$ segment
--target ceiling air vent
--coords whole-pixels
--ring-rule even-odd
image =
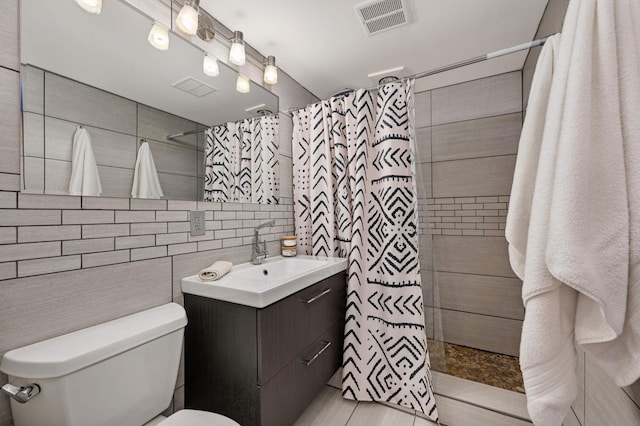
[[[171,85],[178,89],[186,92],[197,97],[201,97],[217,91],[217,89],[213,87],[190,76],[176,82]]]
[[[404,0],[367,0],[367,1],[356,4],[354,8],[362,25],[367,35],[372,35],[404,25],[410,22],[408,11]]]

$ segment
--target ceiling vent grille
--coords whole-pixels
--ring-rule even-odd
[[[372,35],[404,25],[410,22],[408,11],[406,7],[405,0],[369,0],[356,4],[354,8],[367,35]]]
[[[190,76],[176,82],[171,85],[178,89],[186,92],[190,94],[198,97],[202,97],[211,93],[217,91],[217,89]]]

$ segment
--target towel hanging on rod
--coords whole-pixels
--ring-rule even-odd
[[[69,186],[69,195],[98,196],[103,193],[98,169],[92,147],[90,135],[87,130],[82,125],[78,125],[74,134],[73,139],[72,168]]]
[[[139,198],[158,199],[164,196],[158,176],[157,171],[149,145],[144,139],[141,139],[141,144],[139,149],[134,172],[134,178],[131,193],[132,198]]]

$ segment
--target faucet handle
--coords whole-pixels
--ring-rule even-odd
[[[269,255],[267,248],[267,244],[266,240],[264,240],[262,241],[263,247],[263,253],[265,257],[268,257]]]

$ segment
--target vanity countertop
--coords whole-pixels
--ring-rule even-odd
[[[181,286],[184,293],[225,301],[258,308],[262,308],[274,303],[313,284],[347,269],[348,259],[300,255],[293,257],[283,257],[279,256],[267,259],[262,264],[256,265],[249,263],[235,265],[230,272],[217,281],[203,281],[196,275],[183,278]]]

